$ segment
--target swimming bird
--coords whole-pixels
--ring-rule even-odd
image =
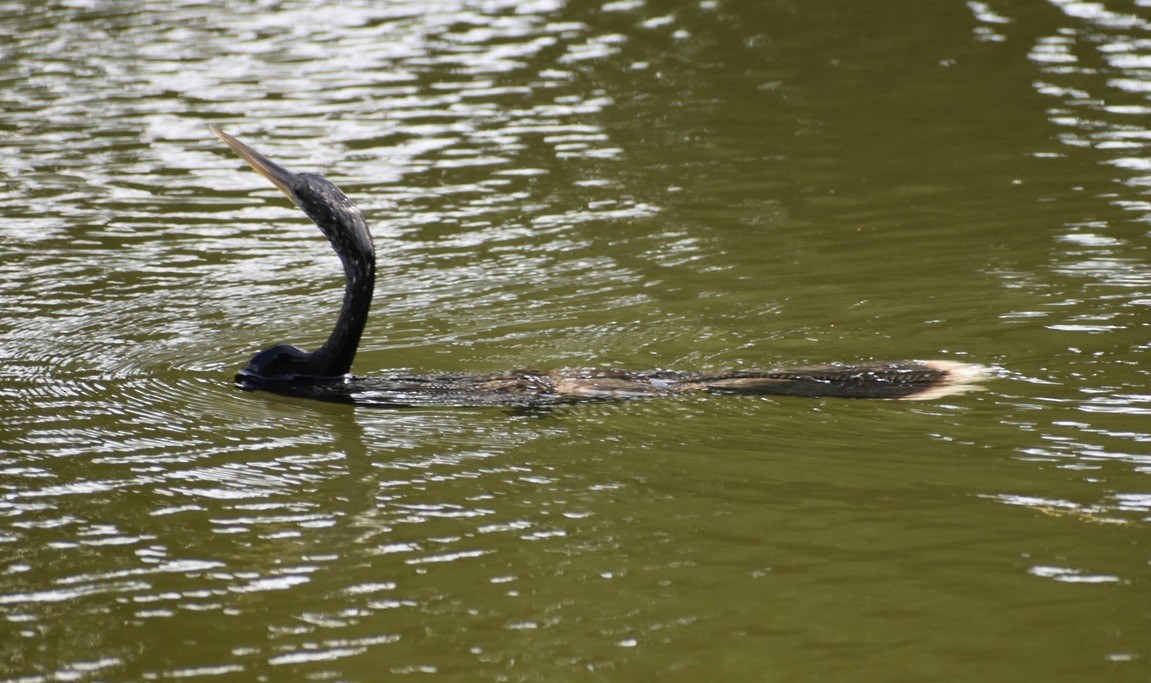
[[[238,387],[300,397],[378,406],[471,405],[543,406],[590,400],[623,399],[693,392],[821,397],[927,399],[971,389],[984,374],[982,366],[950,361],[870,361],[712,374],[661,370],[649,371],[602,369],[517,370],[478,375],[458,374],[428,375],[395,374],[369,378],[349,375],[369,314],[375,281],[375,252],[368,226],[359,208],[335,185],[318,174],[291,172],[232,136],[213,126],[213,132],[259,173],[279,189],[319,227],[342,262],[345,278],[344,298],[333,331],[322,346],[311,352],[292,345],[277,345],[257,353],[236,376]]]

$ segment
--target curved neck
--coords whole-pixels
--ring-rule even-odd
[[[373,295],[375,275],[375,255],[371,252],[355,254],[346,252],[340,254],[345,274],[345,289],[343,301],[335,326],[327,341],[312,354],[313,371],[318,375],[328,377],[342,376],[350,371],[367,319]]]

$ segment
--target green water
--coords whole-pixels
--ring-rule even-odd
[[[1151,10],[1139,3],[763,1],[643,2],[95,2],[0,2],[0,677],[4,680],[377,680],[410,676],[452,680],[1146,681],[1151,674],[1151,394],[1149,390]],[[529,414],[500,409],[369,410],[237,391],[230,378],[251,354],[279,341],[314,347],[328,334],[341,293],[338,263],[314,226],[213,137],[210,124],[240,136],[291,169],[319,171],[342,186],[369,216],[381,262],[376,302],[354,371],[484,372],[519,367],[605,366],[709,371],[837,360],[932,358],[985,363],[994,373],[985,391],[928,403],[704,397],[582,405]]]

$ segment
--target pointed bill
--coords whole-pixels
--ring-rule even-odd
[[[211,130],[255,170],[269,180],[295,203],[296,199],[290,185],[290,180],[295,174],[285,169],[242,142],[214,126],[210,126]]]

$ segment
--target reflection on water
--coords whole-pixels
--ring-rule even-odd
[[[879,9],[848,2],[461,2],[381,3],[2,3],[0,33],[0,678],[30,681],[230,677],[364,679],[431,672],[459,678],[690,677],[930,679],[970,670],[972,678],[1145,678],[1148,487],[1148,167],[1146,11],[1138,4],[996,0],[944,7],[900,2]],[[320,171],[346,189],[370,218],[381,260],[377,302],[355,370],[441,372],[598,365],[702,370],[883,357],[972,359],[1001,369],[987,392],[925,404],[702,397],[565,407],[529,415],[501,409],[365,411],[236,391],[230,377],[254,351],[280,341],[313,347],[326,336],[339,301],[339,266],[316,229],[214,139],[207,125],[226,126],[292,169]]]
[[[1053,232],[1056,247],[1046,272],[1057,278],[1040,308],[1022,314],[1066,339],[1066,354],[1079,359],[1050,370],[1064,383],[1074,387],[1078,396],[1065,401],[1070,414],[1049,423],[1024,420],[1019,426],[1042,435],[1038,443],[1020,450],[1026,455],[1060,463],[1060,467],[1098,473],[1107,462],[1120,461],[1139,472],[1146,472],[1146,430],[1131,430],[1132,418],[1147,414],[1146,317],[1151,277],[1147,256],[1146,147],[1151,131],[1138,117],[1147,111],[1146,94],[1151,92],[1144,32],[1149,18],[1112,4],[1057,0],[1051,5],[1065,16],[1045,35],[1037,35],[1028,56],[1038,72],[1033,87],[1046,98],[1046,112],[1061,146],[1052,153],[1039,154],[1054,164],[1070,160],[1113,168],[1118,172],[1085,173],[1065,190],[1075,193],[1089,192],[1120,210],[1107,216],[1087,215],[1080,221],[1071,216]],[[1072,501],[1056,497],[1004,495],[1003,500],[1060,513],[1073,512],[1089,519],[1115,521],[1146,519],[1146,495],[1119,490],[1104,491],[1098,500]],[[1027,287],[1040,288],[1046,285],[1033,281]]]

